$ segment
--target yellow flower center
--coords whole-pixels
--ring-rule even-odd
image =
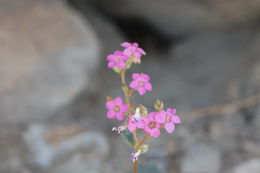
[[[150,122],[148,126],[152,129],[156,127],[156,123],[154,122]]]
[[[119,106],[115,106],[114,109],[115,112],[119,112],[120,111],[120,107]]]

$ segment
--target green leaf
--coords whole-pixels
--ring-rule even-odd
[[[134,146],[134,138],[132,133],[127,130],[124,130],[121,135],[128,145],[129,144],[130,146]]]

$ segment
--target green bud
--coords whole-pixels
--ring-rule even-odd
[[[148,109],[144,106],[140,104],[138,108],[139,108],[140,112],[140,115],[144,117],[148,115]]]
[[[157,111],[163,110],[164,108],[164,103],[158,99],[154,102],[154,106]]]
[[[113,70],[117,73],[119,74],[121,71],[121,69],[117,67],[114,67]]]
[[[106,101],[108,102],[113,100],[113,98],[109,96],[106,96]]]
[[[147,152],[149,148],[148,145],[144,144],[140,146],[139,149],[141,152],[143,154]]]

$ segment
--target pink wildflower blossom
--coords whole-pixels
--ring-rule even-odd
[[[127,105],[125,104],[123,104],[123,100],[119,97],[116,97],[114,100],[110,101],[109,100],[106,104],[106,108],[110,111],[107,112],[107,118],[111,119],[113,118],[117,118],[119,120],[123,120],[124,118],[124,113],[128,111],[129,109]]]
[[[140,65],[141,61],[141,56],[146,54],[143,49],[139,47],[138,43],[134,43],[124,42],[120,44],[122,45],[121,46],[125,48],[123,51],[123,53],[129,57],[133,56],[134,58],[134,63],[139,63]]]
[[[132,114],[129,118],[128,123],[128,129],[130,132],[134,132],[137,128],[142,129],[144,129],[145,123],[143,119],[141,117],[139,120],[135,120],[133,117],[135,116],[133,115]]]
[[[149,75],[143,73],[139,74],[137,73],[133,73],[132,75],[133,81],[130,83],[130,87],[137,90],[140,95],[144,95],[146,91],[150,91],[152,90],[152,86],[150,82],[149,83],[150,78]]]
[[[167,111],[165,121],[165,129],[168,133],[172,133],[175,129],[175,124],[180,124],[181,122],[181,121],[180,117],[176,115],[176,110],[174,109],[169,108],[168,110],[167,108]]]
[[[143,118],[145,123],[144,131],[153,137],[155,137],[155,138],[160,136],[160,130],[159,130],[162,126],[161,124],[156,121],[155,117],[157,113],[158,112],[151,112],[148,114],[149,115]]]
[[[126,66],[126,61],[130,58],[126,55],[122,53],[124,52],[120,51],[115,51],[114,53],[107,56],[107,60],[109,61],[108,64],[108,68],[112,68],[117,67],[121,69],[124,69]]]

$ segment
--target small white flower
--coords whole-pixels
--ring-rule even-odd
[[[132,117],[133,122],[136,122],[141,120],[140,108],[138,107],[135,112],[135,113]]]
[[[113,131],[117,132],[117,130],[118,132],[117,127],[113,127],[112,130]]]
[[[127,126],[119,126],[118,129],[118,133],[121,134],[122,132],[123,131],[127,129]]]
[[[139,149],[136,153],[132,153],[131,156],[132,161],[134,162],[138,160],[139,158],[140,153],[141,155],[141,151]]]
[[[120,126],[118,127],[114,127],[113,126],[112,131],[118,132],[119,134],[123,133],[121,132],[127,129],[127,126]]]

